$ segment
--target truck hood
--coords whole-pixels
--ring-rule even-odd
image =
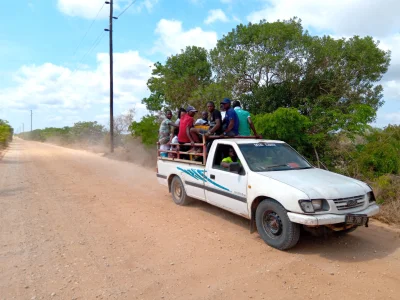
[[[368,186],[362,182],[339,174],[315,168],[310,169],[280,171],[260,172],[258,174],[278,181],[291,186],[300,190],[309,196],[310,199],[335,199],[363,195],[369,191]]]

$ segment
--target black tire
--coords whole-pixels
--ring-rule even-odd
[[[299,224],[293,223],[289,220],[286,210],[278,203],[276,201],[267,199],[259,204],[256,210],[256,223],[258,232],[264,242],[273,247],[280,250],[286,250],[295,246],[299,240],[300,234],[300,228]]]
[[[182,206],[186,205],[190,202],[190,198],[187,195],[182,182],[180,178],[176,176],[172,179],[171,186],[171,192],[173,200],[177,205],[181,205]]]
[[[335,234],[341,236],[346,235],[354,231],[359,227],[357,226],[356,226],[343,230],[334,232],[337,233]]]

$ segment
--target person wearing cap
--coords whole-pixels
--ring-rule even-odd
[[[241,104],[240,102],[236,100],[237,101],[233,101],[232,106],[236,113],[238,117],[239,121],[239,126],[238,130],[240,135],[243,136],[250,136],[251,134],[250,127],[256,137],[260,138],[260,137],[257,133],[254,125],[251,119],[250,113],[248,111],[244,110],[241,108]]]
[[[224,98],[221,104],[223,104],[226,113],[225,117],[223,121],[223,131],[222,136],[230,136],[230,137],[239,135],[239,130],[238,132],[239,126],[239,119],[236,113],[232,107],[231,109],[231,100],[228,98]]]
[[[182,116],[180,120],[178,138],[178,140],[180,144],[191,143],[193,147],[188,151],[190,152],[198,150],[194,147],[194,143],[198,143],[200,142],[199,138],[197,134],[191,134],[190,130],[193,126],[194,122],[194,116],[197,111],[193,106],[190,106],[186,109],[187,113]]]

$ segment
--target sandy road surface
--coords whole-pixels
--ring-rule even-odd
[[[400,231],[372,222],[369,228],[362,228],[347,237],[317,238],[303,237],[297,247],[288,252],[281,252],[266,246],[257,234],[249,234],[247,220],[199,202],[187,207],[176,206],[165,189],[157,184],[154,171],[141,168],[129,163],[110,160],[90,153],[16,139],[0,162],[0,299],[263,299],[361,299],[400,299]]]

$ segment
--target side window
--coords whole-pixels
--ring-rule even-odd
[[[213,162],[213,169],[216,169],[225,171],[230,172],[229,167],[229,163],[234,162],[240,163],[240,162],[238,158],[236,152],[232,146],[230,145],[219,144],[216,149]],[[225,162],[224,164],[222,163]]]
[[[215,169],[223,170],[228,171],[228,170],[222,167],[221,164],[222,160],[229,155],[229,148],[231,147],[230,145],[220,144],[219,144],[216,149],[214,157],[213,166],[211,166]]]

